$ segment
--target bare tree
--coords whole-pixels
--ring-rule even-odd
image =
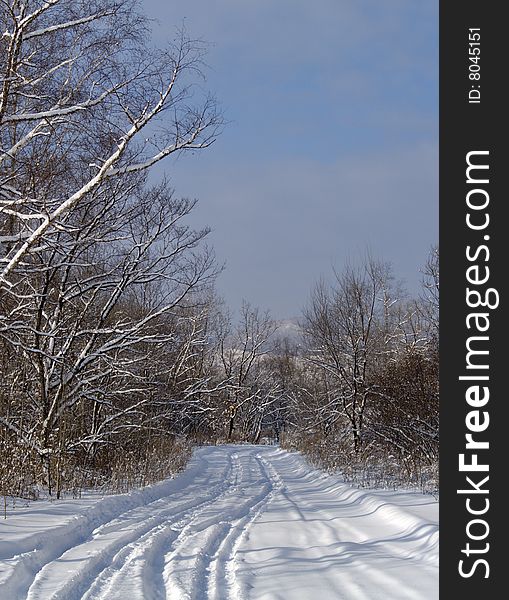
[[[439,250],[438,246],[433,246],[430,251],[426,264],[423,271],[423,279],[422,283],[423,289],[423,293],[421,296],[420,309],[423,316],[427,322],[431,332],[438,342],[439,326]]]
[[[21,301],[8,313],[3,313],[4,324],[0,331],[5,341],[19,353],[30,382],[19,394],[27,395],[32,418],[22,420],[15,410],[2,423],[19,436],[21,442],[37,451],[46,466],[46,479],[51,490],[50,465],[52,456],[81,448],[93,453],[99,445],[111,441],[113,435],[142,424],[138,418],[147,406],[154,403],[154,360],[163,348],[180,343],[181,331],[167,326],[168,318],[191,293],[212,281],[216,271],[211,251],[197,252],[196,248],[208,231],[195,232],[181,223],[193,206],[194,202],[173,199],[162,184],[154,190],[116,195],[112,189],[101,198],[94,192],[87,199],[80,221],[73,227],[60,232],[54,247],[33,252],[32,266],[23,285],[19,281],[16,287]],[[79,420],[80,428],[68,426],[66,434],[62,439],[62,424],[75,418],[86,405],[90,407]]]
[[[268,313],[261,313],[259,309],[252,307],[248,302],[243,302],[238,326],[233,328],[229,314],[224,316],[220,336],[220,357],[225,378],[229,383],[226,401],[227,421],[227,440],[232,439],[237,422],[242,421],[242,428],[244,437],[255,423],[257,433],[260,427],[269,394],[263,392],[260,364],[269,351],[268,343],[270,338],[276,329],[276,325]]]
[[[359,451],[362,444],[364,423],[368,401],[372,397],[373,391],[371,376],[379,361],[384,361],[396,339],[396,326],[392,318],[395,301],[392,295],[390,268],[386,265],[369,257],[361,268],[347,267],[342,274],[336,273],[335,283],[330,287],[320,282],[313,291],[310,304],[305,313],[305,329],[310,349],[307,359],[323,372],[324,401],[320,409],[322,417],[331,425],[341,419],[347,418],[355,451]]]
[[[212,143],[221,120],[211,97],[196,98],[194,107],[192,97],[197,89],[192,84],[192,77],[200,76],[203,47],[182,34],[167,50],[155,51],[145,42],[147,25],[136,9],[136,3],[129,0],[84,1],[68,0],[26,1],[6,0],[0,3],[2,34],[0,45],[0,157],[1,263],[0,282],[12,286],[17,281],[14,272],[36,248],[50,244],[50,238],[67,226],[70,216],[86,197],[114,179],[145,171],[158,161],[176,152],[207,147]]]
[[[213,142],[222,122],[214,100],[201,89],[204,46],[179,31],[174,42],[161,51],[150,46],[146,19],[139,14],[135,0],[0,0],[0,339],[4,369],[0,401],[0,420],[5,443],[43,461],[46,483],[51,489],[53,472],[60,479],[62,456],[95,456],[99,449],[110,446],[121,432],[168,426],[168,408],[164,400],[172,376],[188,396],[199,387],[197,382],[183,384],[201,329],[189,325],[195,317],[176,315],[191,296],[210,286],[217,272],[212,252],[201,244],[208,231],[193,231],[183,223],[195,202],[175,199],[165,183],[150,190],[145,183],[150,167],[171,154],[205,148]],[[176,360],[164,370],[161,354],[168,351]]]
[[[387,447],[390,453],[398,455],[402,463],[409,472],[415,473],[420,467],[421,461],[430,466],[438,460],[439,438],[439,412],[438,357],[433,348],[422,346],[402,348],[396,359],[387,364],[383,370],[376,374],[376,388],[377,401],[372,404],[372,415],[373,425],[370,429],[379,440],[379,445]]]

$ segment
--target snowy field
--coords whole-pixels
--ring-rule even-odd
[[[298,454],[292,454],[270,446],[217,446],[197,449],[186,471],[177,478],[128,494],[101,498],[90,496],[80,500],[43,501],[10,511],[0,526],[0,596],[1,600],[32,599],[183,600],[432,600],[438,597],[438,503],[431,497],[409,492],[357,490],[337,478],[312,470]]]

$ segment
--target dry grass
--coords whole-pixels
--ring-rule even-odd
[[[345,436],[338,435],[325,438],[318,434],[286,433],[281,439],[281,446],[288,450],[301,452],[313,466],[330,473],[340,473],[345,480],[361,487],[393,489],[406,488],[417,489],[422,492],[437,495],[439,490],[438,467],[438,460],[431,462],[417,455],[402,455],[383,445],[371,443],[366,445],[358,452],[354,452],[350,440]]]

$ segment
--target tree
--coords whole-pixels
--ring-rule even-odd
[[[122,434],[166,428],[169,421],[168,403],[163,402],[171,377],[161,373],[161,352],[181,356],[170,368],[182,394],[198,389],[198,381],[183,386],[182,376],[193,355],[198,329],[187,326],[195,316],[181,312],[184,304],[211,286],[217,270],[212,252],[201,244],[208,230],[192,231],[184,222],[195,202],[176,198],[165,183],[150,189],[146,176],[153,165],[171,154],[209,147],[222,125],[215,101],[199,90],[204,47],[180,31],[175,42],[162,51],[149,46],[146,20],[138,13],[136,2],[129,0],[0,0],[0,238],[0,347],[4,369],[0,401],[0,419],[5,446],[37,457],[44,465],[46,485],[51,489],[55,475],[58,489],[64,456],[92,460]]]
[[[410,470],[420,466],[421,461],[429,465],[438,460],[439,422],[438,356],[428,346],[415,348],[408,347],[401,350],[396,360],[392,361],[377,374],[377,402],[373,403],[372,410],[373,425],[371,429],[379,440],[381,446],[387,446],[390,452],[400,456],[405,467]]]
[[[348,267],[341,273],[336,273],[334,285],[328,286],[322,282],[315,286],[304,319],[304,326],[309,346],[307,360],[322,372],[324,400],[320,407],[319,421],[326,421],[330,426],[342,419],[347,419],[355,451],[359,451],[362,445],[367,402],[373,397],[372,375],[378,364],[386,359],[396,340],[397,323],[393,319],[395,300],[392,294],[390,270],[388,266],[369,257],[360,268]]]
[[[1,262],[0,283],[10,286],[16,285],[15,269],[25,264],[35,249],[50,244],[59,231],[69,226],[70,216],[87,196],[116,179],[145,171],[160,160],[176,152],[205,148],[213,142],[221,121],[214,100],[206,96],[192,105],[193,88],[191,76],[199,75],[204,48],[181,33],[175,43],[163,51],[154,50],[144,41],[147,25],[136,9],[136,3],[129,0],[56,0],[38,1],[3,0],[0,4],[0,20],[3,32],[0,44],[1,93],[0,98],[0,158]]]
[[[226,400],[227,425],[227,439],[231,441],[238,421],[241,421],[241,429],[244,437],[254,430],[254,439],[259,438],[261,427],[266,409],[272,402],[274,395],[271,386],[267,386],[268,380],[263,376],[262,363],[269,350],[268,343],[276,329],[276,325],[268,313],[261,313],[259,309],[251,306],[247,301],[242,303],[239,325],[234,328],[228,313],[223,319],[220,336],[220,356],[224,377],[228,384]]]
[[[427,323],[430,331],[438,344],[439,324],[439,250],[438,246],[433,246],[430,251],[426,264],[423,271],[423,279],[422,283],[423,291],[420,304],[421,312]]]
[[[58,244],[49,250],[41,250],[33,254],[33,270],[18,291],[23,290],[22,302],[4,316],[4,325],[0,333],[19,353],[29,380],[27,389],[18,389],[19,396],[28,396],[31,418],[21,421],[16,410],[3,423],[36,450],[46,466],[46,481],[50,485],[50,462],[53,455],[83,447],[92,456],[101,444],[110,443],[114,434],[143,426],[138,417],[150,405],[154,405],[155,367],[160,352],[179,345],[190,346],[181,322],[176,325],[170,318],[189,295],[209,284],[216,274],[212,254],[206,250],[201,253],[194,251],[208,231],[195,232],[180,223],[193,207],[194,202],[173,199],[164,184],[153,190],[119,196],[111,192],[101,199],[94,192],[86,200],[80,220],[73,229],[67,228],[57,236]],[[62,424],[67,422],[67,433],[62,440]],[[79,412],[80,427],[71,424]],[[175,364],[183,365],[184,357]]]

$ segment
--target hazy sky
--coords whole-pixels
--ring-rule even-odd
[[[141,0],[146,13],[160,22],[153,27],[157,43],[174,36],[175,29],[184,22],[190,36],[211,42],[206,85],[219,99],[229,124],[214,145],[204,152],[165,163],[164,168],[178,194],[200,199],[191,221],[194,226],[209,225],[213,230],[209,240],[226,269],[218,281],[218,291],[235,310],[244,298],[263,308],[269,308],[276,318],[296,317],[307,300],[311,286],[319,278],[364,254],[368,246],[373,254],[393,263],[396,276],[406,281],[409,290],[416,293],[430,245],[438,241],[438,0],[198,0]]]

